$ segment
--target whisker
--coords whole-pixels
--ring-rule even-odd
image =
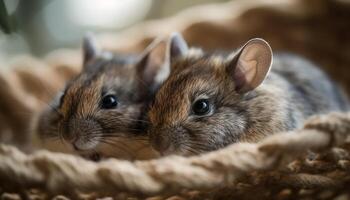
[[[141,137],[139,138],[136,136],[132,138],[126,136],[122,136],[108,135],[107,136],[103,135],[98,135],[100,136],[96,136],[95,138],[100,137],[98,138],[105,139],[129,139],[135,141],[148,141],[148,138],[141,138]]]
[[[128,156],[133,155],[127,148],[124,148],[126,147],[121,144],[123,143],[114,143],[110,141],[100,140],[100,142],[108,145],[114,147],[112,148],[116,148],[123,151],[122,152],[122,153],[128,155]]]
[[[124,116],[125,117],[121,116],[117,116],[117,117],[114,118],[116,119],[109,119],[111,120],[106,119],[103,121],[107,122],[110,121],[115,122],[117,118],[118,119],[119,119],[131,122],[140,122],[144,123],[149,124],[149,121],[143,120],[138,119],[128,118]]]
[[[189,150],[192,153],[196,152],[195,153],[197,154],[201,152],[206,152],[210,151],[210,148],[204,144],[202,143],[191,141],[186,141],[188,142],[183,142],[178,145],[182,146],[185,150]]]
[[[127,127],[123,128],[125,131],[130,132],[144,132],[144,131],[143,129],[131,128],[125,128]],[[115,132],[115,128],[107,128],[105,127],[103,131],[107,133],[111,132],[109,133],[111,133]]]
[[[195,149],[193,149],[189,146],[185,145],[184,144],[183,149],[193,154],[194,155],[199,154],[199,152]]]
[[[125,120],[133,121],[137,122],[141,122],[148,123],[150,122],[146,120],[137,119],[122,117],[117,117]]]

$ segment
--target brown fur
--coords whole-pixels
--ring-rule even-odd
[[[194,56],[188,55],[178,59],[171,66],[172,71],[169,78],[161,87],[156,95],[154,103],[149,112],[151,127],[149,132],[152,145],[163,154],[173,154],[190,155],[215,150],[236,142],[256,142],[268,135],[282,131],[288,131],[301,127],[305,119],[311,115],[347,109],[347,103],[344,96],[336,86],[320,71],[315,66],[299,57],[290,55],[277,55],[272,70],[263,84],[254,90],[243,94],[236,92],[234,82],[227,72],[225,63],[226,57],[212,55],[198,54]],[[195,99],[206,97],[214,107],[212,113],[205,116],[197,116],[192,114],[191,107]]]
[[[147,107],[148,102],[152,99],[156,86],[144,82],[144,77],[141,76],[140,65],[144,65],[148,63],[143,61],[142,56],[133,56],[115,56],[107,58],[106,56],[98,56],[92,59],[85,60],[84,69],[80,74],[68,83],[65,89],[41,115],[38,122],[38,131],[42,139],[47,139],[60,140],[71,148],[77,144],[84,149],[74,149],[78,153],[90,156],[95,156],[100,153],[106,156],[111,156],[131,159],[136,157],[141,158],[146,158],[154,156],[148,144],[146,135],[144,130],[147,123],[144,117],[144,113]],[[101,108],[101,99],[108,94],[113,94],[117,97],[118,103],[118,107],[111,109],[105,109]],[[148,152],[144,154],[138,152],[139,151]]]

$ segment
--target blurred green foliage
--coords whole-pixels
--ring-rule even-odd
[[[15,21],[15,11],[13,15],[9,15],[6,8],[4,1],[5,0],[0,0],[0,27],[3,32],[7,34],[9,34],[13,32],[17,29]]]

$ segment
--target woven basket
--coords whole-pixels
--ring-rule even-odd
[[[107,197],[118,199],[302,199],[350,199],[350,113],[334,113],[327,115],[313,117],[306,122],[303,129],[290,133],[282,133],[271,136],[256,144],[238,143],[217,151],[189,158],[174,156],[145,161],[128,161],[112,159],[96,163],[85,160],[77,156],[41,150],[25,154],[36,147],[32,137],[35,133],[30,132],[31,121],[49,100],[52,93],[56,92],[63,86],[65,81],[78,73],[80,64],[80,53],[76,50],[60,50],[52,53],[42,60],[28,57],[16,58],[15,67],[0,73],[0,93],[1,97],[0,110],[0,138],[3,143],[0,147],[0,192],[2,199],[92,199]],[[112,50],[127,52],[139,52],[157,36],[167,35],[173,31],[181,31],[190,45],[200,46],[207,50],[236,48],[245,41],[253,37],[261,37],[267,40],[275,51],[282,50],[292,51],[308,58],[319,65],[350,92],[350,42],[348,38],[350,13],[350,4],[343,1],[312,0],[308,1],[269,1],[237,0],[229,3],[192,8],[171,18],[141,24],[120,34],[106,34],[98,36],[103,46]],[[42,85],[46,86],[48,90],[42,91]]]

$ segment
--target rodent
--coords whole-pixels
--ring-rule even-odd
[[[305,120],[311,115],[320,114],[336,111],[344,111],[349,109],[348,99],[340,88],[312,63],[298,56],[286,53],[277,54],[273,55],[270,45],[262,39],[252,39],[237,51],[233,52],[228,55],[220,54],[208,54],[199,49],[189,48],[180,34],[173,34],[169,41],[168,51],[170,75],[160,88],[148,113],[150,122],[149,130],[150,144],[163,155],[175,154],[187,156],[215,150],[237,142],[256,142],[268,135],[283,131],[288,131],[300,128]]]
[[[92,34],[88,34],[83,41],[83,68],[80,74],[67,83],[65,88],[38,117],[37,128],[38,135],[43,141],[56,140],[60,140],[76,153],[96,160],[103,156],[107,157],[111,156],[130,159],[137,150],[146,151],[141,148],[147,148],[147,140],[145,128],[147,122],[144,118],[149,102],[153,99],[154,94],[158,87],[162,79],[160,70],[163,69],[157,64],[162,64],[162,58],[157,55],[165,49],[165,41],[158,38],[147,47],[142,53],[134,55],[130,54],[124,55],[112,54],[112,52],[102,51],[97,47],[97,44]]]

